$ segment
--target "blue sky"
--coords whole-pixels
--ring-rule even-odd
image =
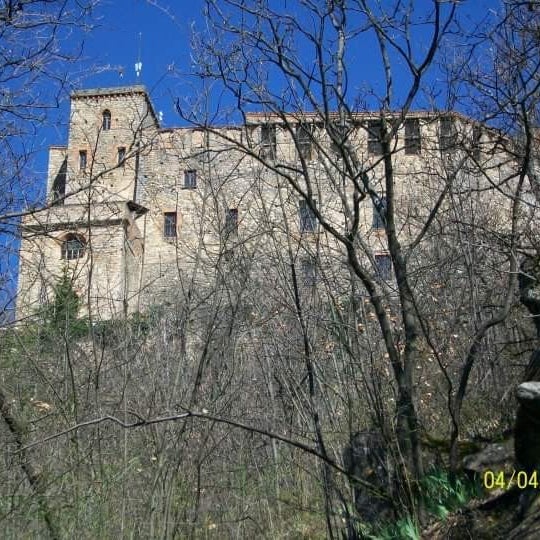
[[[131,84],[139,82],[146,85],[152,96],[156,109],[163,112],[165,125],[175,125],[180,122],[173,108],[173,98],[190,86],[186,84],[191,67],[190,39],[192,28],[204,29],[203,11],[204,0],[104,0],[95,13],[98,25],[92,32],[84,35],[84,60],[74,67],[71,77],[77,86],[87,88]],[[459,7],[463,21],[477,21],[502,4],[499,0],[463,0]],[[380,65],[370,62],[372,53],[359,48],[352,51],[351,64],[358,67],[356,84],[360,85],[365,80],[371,80],[379,73]],[[272,0],[273,5],[287,12],[291,12],[297,2],[293,0]],[[134,67],[140,53],[143,66],[141,78],[137,79]],[[432,6],[431,0],[415,0],[415,6]]]
[[[80,37],[83,41],[83,51],[81,60],[69,67],[70,81],[78,88],[87,88],[124,85],[139,83],[146,85],[151,94],[156,110],[163,111],[164,126],[178,125],[180,121],[174,109],[174,99],[190,88],[187,83],[191,69],[190,39],[192,28],[204,29],[203,0],[102,0],[94,14],[96,27],[90,32],[73,36],[72,41]],[[463,20],[479,21],[492,9],[500,7],[500,0],[463,0],[459,7]],[[370,52],[360,50],[352,52],[351,65],[358,66],[357,80],[352,83],[359,85],[376,77],[381,66],[370,63]],[[54,133],[47,130],[43,146],[64,142],[66,137],[65,128],[69,112],[67,94],[62,106],[54,115]],[[272,0],[273,4],[290,13],[296,2],[292,0]],[[136,77],[134,66],[140,55],[142,66],[141,78]],[[417,0],[414,6],[431,5],[431,0]]]

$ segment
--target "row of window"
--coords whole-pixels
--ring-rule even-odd
[[[301,262],[302,281],[305,286],[314,286],[317,281],[317,259],[314,257],[303,258]],[[392,264],[390,254],[374,254],[375,270],[378,276],[378,277],[385,281],[389,281],[392,276]]]
[[[421,154],[422,144],[419,118],[409,118],[404,121],[404,150],[406,155]],[[296,129],[296,142],[299,155],[309,161],[314,158],[314,126],[309,124],[299,124]],[[260,156],[266,159],[275,159],[277,146],[276,129],[276,124],[262,124],[260,132]],[[442,117],[440,120],[439,139],[440,150],[445,151],[455,148],[458,141],[454,117]],[[378,120],[368,121],[365,128],[367,132],[367,149],[369,155],[382,155],[383,149],[382,122]],[[351,127],[335,125],[330,130],[332,141],[331,147],[334,152],[339,153],[344,141],[346,141],[351,131]],[[479,126],[474,126],[473,131],[473,141],[476,152],[481,133]]]
[[[317,220],[314,210],[308,204],[306,200],[303,199],[299,201],[299,222],[300,232],[315,232],[316,228]],[[387,201],[386,196],[382,195],[375,199],[373,205],[373,214],[372,229],[384,229],[386,224],[386,217]],[[316,204],[315,200],[312,204]]]
[[[308,204],[306,200],[302,199],[299,202],[299,230],[303,233],[315,232],[317,227],[317,219],[314,209]],[[385,226],[385,218],[387,205],[386,196],[380,196],[374,203],[372,228],[377,229],[383,229]],[[167,239],[176,238],[177,234],[178,219],[177,212],[164,212],[163,232],[164,236]],[[226,210],[225,219],[224,231],[226,235],[236,234],[238,231],[238,218],[239,216],[237,208],[230,208]],[[313,204],[316,204],[314,200]]]
[[[86,171],[88,163],[88,155],[87,150],[79,150],[79,170],[82,172]],[[117,165],[123,167],[125,163],[126,153],[126,147],[119,147],[117,150]]]
[[[68,234],[64,239],[61,245],[61,258],[65,260],[74,260],[84,257],[86,250],[86,242],[82,236],[75,234]],[[376,270],[378,274],[382,279],[387,280],[391,279],[391,260],[389,254],[375,254],[375,260]],[[316,262],[314,258],[310,258],[302,260],[302,271],[305,285],[314,285],[316,281]],[[164,236],[167,238],[175,238],[177,234],[177,212],[168,212],[164,214]],[[233,234],[237,232],[238,228],[238,209],[227,209],[225,224],[225,229],[228,234]]]
[[[404,143],[405,154],[410,155],[420,154],[422,146],[421,140],[420,122],[418,118],[410,118],[405,120],[404,125],[405,134]],[[299,155],[307,160],[313,159],[313,148],[314,126],[310,124],[299,124],[296,129],[296,136]],[[440,117],[439,144],[441,151],[446,151],[455,148],[457,141],[457,134],[454,117]],[[277,143],[275,124],[263,124],[260,131],[261,157],[268,159],[275,159]],[[368,136],[368,153],[374,155],[382,155],[382,122],[378,120],[372,120],[367,123],[366,129]],[[339,149],[348,136],[350,130],[349,126],[332,126],[332,149],[339,153]],[[111,114],[108,109],[102,112],[102,130],[107,131],[111,129]],[[478,149],[478,143],[481,133],[480,126],[473,126],[473,143],[476,152]],[[86,151],[82,150],[80,154],[80,170],[86,170]],[[118,148],[118,164],[124,163],[125,155],[125,148]]]
[[[178,225],[178,216],[177,212],[164,212],[163,232],[164,238],[170,240],[177,237]],[[236,234],[238,231],[238,208],[231,208],[226,211],[225,217],[224,232],[227,236]]]
[[[197,170],[184,170],[184,188],[189,189],[195,189],[197,186]],[[79,150],[79,170],[82,172],[86,171],[88,163],[88,155],[87,150]],[[117,162],[118,166],[124,166],[126,157],[126,147],[119,147],[117,151]]]

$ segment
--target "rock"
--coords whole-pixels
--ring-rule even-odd
[[[393,476],[386,451],[387,443],[378,431],[366,430],[355,434],[343,452],[343,458],[344,466],[348,473],[373,485],[372,490],[353,481],[355,504],[356,509],[362,520],[366,522],[373,522],[386,519],[392,516],[394,510],[391,497],[391,489]]]
[[[531,313],[536,327],[537,333],[540,337],[540,260],[536,257],[527,257],[520,266],[519,281],[520,300]]]
[[[536,381],[528,381],[523,383],[522,383],[517,387],[516,396],[521,405],[523,405],[531,409],[537,411],[540,417],[540,382]]]
[[[513,440],[510,440],[502,442],[489,444],[479,452],[466,456],[463,460],[463,470],[470,475],[481,475],[487,470],[501,470],[505,469],[512,463],[514,450],[513,445]]]
[[[530,480],[533,474],[537,475],[540,463],[540,382],[529,381],[519,385],[516,393],[519,403],[516,416],[515,431],[515,452],[516,468],[518,472],[524,471]],[[536,490],[533,486],[525,488],[520,497],[518,512],[520,518],[525,515],[537,494]]]

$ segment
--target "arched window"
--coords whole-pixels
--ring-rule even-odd
[[[69,234],[64,237],[61,246],[61,258],[67,260],[72,260],[82,258],[85,254],[86,244],[85,240],[82,236],[74,234]]]
[[[105,110],[102,114],[102,127],[103,131],[107,131],[111,129],[111,113],[109,110]]]

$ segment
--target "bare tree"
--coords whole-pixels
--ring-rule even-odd
[[[67,66],[81,56],[80,41],[71,40],[74,34],[89,28],[89,16],[95,4],[93,0],[77,2],[50,0],[5,0],[0,5],[0,47],[2,51],[0,62],[0,161],[0,244],[2,251],[2,276],[1,280],[2,324],[13,320],[13,281],[18,221],[17,217],[31,204],[37,203],[40,198],[32,168],[34,158],[33,139],[42,123],[47,121],[49,111],[56,109],[69,81]],[[26,438],[26,426],[18,418],[9,395],[14,389],[3,380],[1,392],[1,414],[7,428],[10,447],[22,452],[19,461],[27,483],[33,491],[50,538],[59,538],[59,527],[46,495],[47,484],[34,457],[21,450]]]
[[[378,324],[378,339],[383,343],[397,390],[395,415],[397,440],[415,484],[423,475],[420,429],[418,383],[418,373],[428,357],[435,360],[446,386],[452,439],[451,466],[457,468],[462,405],[474,365],[486,349],[485,337],[505,321],[515,301],[517,241],[523,230],[523,195],[529,160],[514,155],[514,135],[487,128],[469,119],[444,112],[415,117],[413,107],[433,101],[436,90],[426,82],[440,60],[445,58],[451,35],[457,28],[457,4],[437,2],[414,9],[396,3],[384,8],[369,2],[326,2],[318,6],[298,3],[283,9],[262,0],[250,6],[234,1],[207,1],[206,8],[208,31],[195,36],[195,69],[208,91],[198,103],[178,101],[178,110],[185,119],[215,134],[262,167],[267,182],[282,186],[301,199],[305,214],[313,216],[322,233],[331,238],[366,296]],[[244,139],[233,139],[211,127],[205,101],[217,88],[224,89],[230,104],[212,112],[212,120],[236,120],[247,127]],[[365,85],[360,92],[351,87],[353,56],[370,46],[370,62],[380,66],[382,84]],[[311,417],[321,453],[325,446],[316,404],[317,378],[309,344],[304,349],[307,377],[312,401]],[[457,271],[467,276],[452,293],[448,275],[435,274],[425,258],[436,255],[441,263],[453,252]],[[434,288],[438,279],[447,280],[449,303],[442,318],[432,295],[421,283]],[[366,239],[366,207],[371,207],[384,234],[381,240]],[[480,269],[481,251],[500,253],[499,272],[494,280],[492,264]],[[380,246],[389,257],[393,281],[380,280]],[[421,155],[413,168],[403,172],[404,154]],[[296,157],[280,151],[280,142],[287,138],[294,143]],[[417,47],[414,31],[421,19],[423,47]],[[407,174],[423,177],[423,188],[408,183]],[[463,317],[474,312],[471,326],[463,333]],[[442,321],[452,312],[455,326],[451,331]],[[360,149],[361,132],[367,135],[367,151]],[[452,335],[461,335],[461,345],[452,344]],[[534,84],[530,82],[526,93],[532,100]],[[296,316],[302,326],[303,314],[299,308]],[[450,352],[450,364],[443,357]],[[477,115],[487,122],[493,118]]]
[[[394,155],[399,149],[395,138],[420,90],[422,80],[435,59],[442,41],[454,18],[455,7],[433,2],[424,14],[395,5],[383,12],[366,2],[327,2],[318,6],[295,5],[279,11],[264,1],[250,7],[233,1],[222,3],[209,1],[207,5],[207,20],[212,30],[197,41],[199,74],[205,80],[219,81],[232,97],[234,106],[248,124],[250,107],[261,107],[292,138],[299,154],[297,164],[284,163],[274,155],[258,151],[252,140],[242,144],[241,149],[286,183],[304,202],[323,230],[340,245],[355,276],[361,283],[374,310],[398,390],[396,414],[400,447],[416,479],[422,476],[418,418],[414,393],[414,368],[421,360],[421,330],[408,268],[410,255],[408,248],[419,244],[430,226],[447,190],[443,190],[423,227],[415,233],[417,237],[405,251],[399,234],[398,205]],[[362,238],[362,204],[369,202],[379,210],[394,274],[404,340],[401,348],[388,312],[389,289],[376,278],[374,250]],[[382,91],[372,87],[366,94],[353,92],[347,85],[350,72],[348,58],[362,41],[377,47],[383,76]],[[370,160],[355,147],[355,132],[363,124],[377,147],[373,152],[378,158]],[[417,51],[411,33],[417,17],[422,17],[428,30],[428,46]],[[344,222],[329,213],[318,196],[329,187],[341,203],[340,214]],[[306,137],[315,147],[317,158],[324,168],[319,177],[301,151]],[[406,89],[398,94],[395,89],[394,70],[398,60],[406,66]],[[367,100],[379,108],[374,121],[362,121],[361,113]],[[309,349],[305,349],[306,365],[309,374]],[[317,415],[314,411],[313,420],[317,432]],[[325,447],[319,432],[319,445]]]

